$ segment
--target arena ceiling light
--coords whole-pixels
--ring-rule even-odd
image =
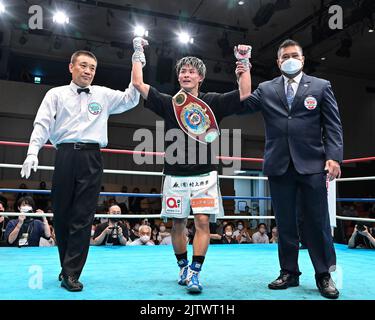
[[[245,1],[238,1],[238,5],[242,6],[243,4],[244,6]]]
[[[0,2],[0,14],[5,13],[5,8],[4,4]]]
[[[53,17],[53,21],[54,23],[63,24],[68,24],[69,22],[69,18],[66,14],[66,13],[62,11],[59,11],[55,13]]]
[[[148,37],[149,32],[142,26],[139,25],[134,28],[134,36],[141,37]]]
[[[194,42],[194,38],[191,37],[189,33],[185,32],[180,32],[178,35],[178,36],[180,43],[185,44],[189,44],[187,43],[193,44]]]

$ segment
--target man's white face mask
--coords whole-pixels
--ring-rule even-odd
[[[150,239],[151,238],[147,235],[144,235],[140,237],[141,242],[143,243],[147,243]]]
[[[301,60],[293,58],[289,58],[282,63],[280,68],[283,74],[288,77],[294,77],[299,74],[302,70],[303,65]]]

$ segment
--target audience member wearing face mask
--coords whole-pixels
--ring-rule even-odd
[[[139,234],[139,238],[134,240],[133,242],[129,244],[130,246],[143,245],[156,245],[152,242],[151,237],[151,235],[152,231],[150,226],[146,225],[141,225],[138,232]]]
[[[251,243],[252,241],[251,237],[246,228],[243,222],[241,220],[237,222],[237,228],[234,232],[233,235],[240,244]]]
[[[10,220],[7,226],[5,233],[5,237],[8,245],[13,246],[25,247],[26,246],[39,246],[41,237],[49,240],[51,236],[51,231],[47,219],[43,216],[42,221],[28,217],[22,214],[34,212],[35,203],[32,197],[27,196],[19,199],[17,203],[18,209],[21,214],[18,219],[14,219]],[[39,209],[35,211],[38,213],[43,213],[43,211]]]
[[[235,238],[233,234],[234,232],[234,226],[232,223],[228,223],[224,228],[224,233],[222,236],[221,243],[224,244],[238,244],[238,242]]]
[[[262,223],[261,222],[258,226],[258,231],[254,233],[252,237],[253,243],[262,244],[268,244],[269,242],[269,238],[267,234],[267,228],[266,224]]]

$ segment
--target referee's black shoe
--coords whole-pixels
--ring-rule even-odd
[[[316,284],[322,296],[329,299],[337,299],[339,296],[339,291],[337,290],[335,285],[330,275],[326,274],[327,275],[319,276],[321,277],[316,276]]]
[[[83,283],[79,282],[77,278],[73,276],[66,276],[64,275],[61,282],[61,287],[73,292],[82,291],[83,287]]]
[[[268,288],[273,290],[277,290],[286,289],[290,287],[295,287],[299,286],[299,275],[295,274],[288,273],[283,271],[281,271],[279,277],[268,285]]]

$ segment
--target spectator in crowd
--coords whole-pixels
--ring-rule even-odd
[[[26,192],[20,192],[18,193],[17,193],[14,204],[14,211],[17,212],[18,210],[18,209],[17,205],[20,198],[25,198],[23,197],[32,196]],[[19,189],[28,189],[27,185],[25,183],[21,183],[18,188]]]
[[[43,216],[42,221],[28,217],[27,219],[25,215],[21,213],[27,213],[34,212],[35,208],[35,203],[32,197],[27,196],[19,199],[17,204],[18,210],[21,214],[17,219],[10,220],[7,226],[5,233],[5,237],[9,245],[22,247],[23,246],[39,246],[40,238],[44,237],[45,239],[49,240],[51,235],[50,232],[50,228],[47,219]],[[44,213],[39,209],[35,211],[38,213]]]
[[[164,237],[160,243],[160,245],[172,245],[172,238],[170,233],[169,236]],[[188,241],[188,238],[187,239]]]
[[[214,233],[221,235],[224,233],[224,227],[227,222],[222,220],[218,219],[216,225],[216,231]]]
[[[5,234],[5,230],[8,222],[8,218],[5,216],[0,216],[0,245],[5,242],[5,237],[4,239]],[[0,212],[5,212],[7,208],[7,207],[6,203],[0,200]]]
[[[252,237],[253,243],[258,244],[268,244],[269,242],[269,238],[267,234],[267,228],[266,224],[262,223],[261,222],[258,226],[258,231],[254,233]]]
[[[94,238],[96,227],[98,224],[94,219],[94,221],[92,225],[90,239],[90,245],[94,245],[93,236]]]
[[[0,202],[2,202],[4,206],[4,208],[8,208],[8,199],[4,196],[2,192],[0,192]]]
[[[209,223],[210,235],[210,244],[221,244],[221,242],[222,236],[224,232],[222,226],[223,225],[219,226],[217,225],[219,224],[212,222]]]
[[[108,214],[108,210],[106,209],[109,208],[103,205],[99,206],[101,207],[97,207],[96,213],[99,214]],[[105,217],[100,217],[102,218],[98,218],[98,223],[96,224],[108,223],[109,219]]]
[[[271,235],[270,243],[278,243],[278,233],[277,228],[276,226],[272,228]]]
[[[147,225],[151,227],[151,224],[149,220],[147,219],[149,218],[146,218],[141,220],[141,225]]]
[[[354,231],[355,224],[353,221],[345,220],[341,220],[341,223],[345,240],[346,241],[349,239]],[[359,215],[358,214],[355,210],[354,206],[353,205],[349,206],[350,205],[344,205],[341,212],[341,215],[344,216],[350,217],[351,216],[356,217]]]
[[[133,241],[135,239],[139,237],[135,235],[134,236],[133,230],[129,221],[127,220],[122,220],[122,222],[126,227],[128,231],[128,237],[129,241]]]
[[[46,209],[45,213],[53,213],[53,208],[50,206],[49,205]],[[47,219],[50,225],[53,225],[53,216],[51,217],[47,217]]]
[[[354,248],[358,248],[375,249],[375,230],[374,228],[370,228],[365,225],[361,224],[357,224],[354,229],[354,231],[348,242],[348,247],[354,249]]]
[[[151,227],[147,225],[141,225],[139,228],[139,238],[134,240],[133,242],[129,244],[130,246],[143,245],[156,245],[152,242],[151,237]]]
[[[143,198],[144,197],[132,196],[129,200],[129,211],[134,214],[141,213],[141,207],[140,205]],[[140,189],[136,187],[135,187],[132,192],[133,193],[140,193]]]
[[[127,227],[123,223],[119,222],[119,219],[113,218],[109,218],[109,221],[96,226],[95,231],[93,238],[92,244],[97,246],[104,245],[126,245],[129,240],[129,235]],[[112,215],[121,214],[121,209],[118,205],[114,204],[108,208],[108,214]]]
[[[105,205],[99,205],[101,206],[97,206],[96,210],[96,214],[101,214],[103,215],[108,213],[107,209],[108,207],[103,206]],[[93,224],[97,225],[103,223],[108,222],[108,218],[99,218],[95,217],[94,220]]]
[[[129,211],[129,198],[128,196],[118,195],[120,196],[116,196],[115,199],[118,204],[120,207],[123,214],[127,214]],[[127,186],[123,185],[121,189],[121,193],[127,193],[128,191]]]
[[[134,237],[135,238],[131,240],[133,240],[137,238],[139,238],[139,233],[140,223],[135,223],[132,229],[132,233]]]
[[[107,202],[108,208],[115,204],[118,205],[114,197],[112,197],[108,196],[108,198]]]
[[[258,212],[258,210],[252,210],[249,206],[245,206],[245,214],[250,216],[254,216],[259,215]],[[255,219],[250,219],[249,222],[249,230],[250,228],[252,230],[256,228],[257,224],[257,220]],[[258,208],[257,206],[256,209]]]
[[[250,243],[252,242],[251,236],[249,234],[242,220],[239,220],[237,223],[237,227],[233,234],[234,238],[238,241],[239,244]]]
[[[160,244],[160,243],[162,239],[159,233],[159,227],[156,225],[154,225],[152,229],[152,234],[151,239],[154,243],[156,245]]]
[[[235,238],[233,234],[234,232],[234,226],[231,222],[227,224],[226,225],[224,228],[224,233],[222,236],[221,243],[226,244],[238,244],[238,242]]]
[[[171,233],[167,231],[167,230],[166,226],[164,222],[161,222],[159,225],[159,232],[160,230],[159,234],[161,238],[161,240],[162,240],[167,237],[170,237],[171,235]]]
[[[34,196],[33,197],[35,202],[36,208],[38,208],[46,212],[48,207],[49,207],[51,198],[49,194],[34,194]],[[45,181],[41,181],[39,186],[39,190],[43,190],[45,191],[47,190],[47,186]]]
[[[49,225],[50,229],[50,233],[51,235],[50,239],[40,238],[39,246],[44,247],[48,247],[55,246],[56,244],[56,239],[54,229],[52,225]]]

